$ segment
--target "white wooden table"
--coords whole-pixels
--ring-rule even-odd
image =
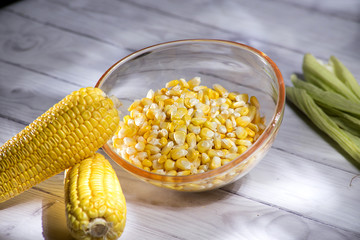
[[[134,51],[150,45],[172,40],[194,38],[214,38],[236,41],[250,45],[266,53],[278,64],[287,85],[291,84],[289,78],[291,73],[300,72],[303,54],[309,52],[324,60],[335,54],[352,72],[360,81],[360,4],[358,0],[331,1],[259,0],[198,0],[194,1],[140,0],[30,0],[16,2],[0,9],[0,145],[69,93],[81,87],[94,86],[102,73],[116,61]],[[243,179],[217,190],[201,193],[183,193],[162,189],[137,180],[114,163],[127,201],[128,210],[126,227],[121,239],[208,239],[253,239],[266,240],[309,239],[313,240],[360,239],[360,171],[334,142],[318,130],[298,111],[287,105],[282,126],[273,147],[258,166]],[[0,240],[71,239],[65,225],[63,183],[63,174],[59,174],[34,187],[30,190],[0,205]]]

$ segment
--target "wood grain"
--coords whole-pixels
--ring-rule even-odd
[[[79,0],[70,1],[48,0],[29,0],[17,2],[0,9],[0,144],[5,142],[50,107],[72,91],[84,86],[93,86],[106,69],[119,59],[140,48],[166,41],[190,38],[216,38],[242,42],[262,50],[278,64],[287,85],[291,84],[289,78],[292,73],[301,71],[302,55],[307,52],[311,52],[325,61],[331,54],[337,56],[360,79],[359,57],[360,23],[359,17],[360,3],[355,0],[347,0],[342,3],[335,1],[295,1],[289,0],[219,1],[209,0],[185,1],[105,0],[101,1]],[[121,239],[227,239],[285,240],[322,239],[334,240],[343,239],[360,239],[360,188],[359,167],[330,139],[318,130],[299,112],[287,104],[282,126],[272,148],[259,165],[244,178],[218,190],[201,193],[183,193],[166,190],[142,182],[112,163],[118,175],[127,200],[128,218],[124,234]],[[63,200],[63,174],[58,174],[17,197],[0,204],[0,239],[71,239],[66,227]]]

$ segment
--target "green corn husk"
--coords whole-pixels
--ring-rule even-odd
[[[329,65],[332,67],[333,71],[338,78],[339,79],[356,95],[359,100],[360,98],[360,86],[353,75],[352,74],[346,67],[343,63],[334,56],[331,56],[329,60]]]
[[[349,114],[333,108],[323,105],[319,104],[319,105],[330,118],[341,128],[347,131],[352,133],[354,135],[360,137],[360,119],[359,117],[355,117]]]
[[[341,110],[350,113],[360,116],[360,104],[352,101],[348,99],[337,93],[329,91],[326,91],[319,88],[313,84],[300,80],[297,76],[293,74],[291,77],[292,82],[295,87],[303,89],[317,102],[329,107],[329,108],[333,108]]]
[[[304,55],[303,64],[303,69],[304,75],[306,80],[320,87],[324,87],[325,86],[324,90],[330,90],[339,94],[348,99],[360,104],[360,99],[354,94],[352,90],[349,89],[345,83],[340,80],[333,72],[329,71],[325,65],[320,63],[313,55],[308,53]]]
[[[289,99],[321,130],[329,136],[338,143],[340,147],[344,149],[354,160],[360,163],[360,138],[355,136],[350,133],[343,130],[320,108],[306,91],[306,90],[293,87],[286,87],[286,94]]]

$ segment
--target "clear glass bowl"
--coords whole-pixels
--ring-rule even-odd
[[[197,39],[193,40],[183,40],[164,43],[156,45],[137,51],[122,59],[109,68],[99,80],[96,85],[109,95],[115,95],[123,104],[120,110],[123,116],[130,113],[126,110],[134,100],[144,98],[150,88],[154,90],[163,88],[168,81],[181,78],[188,80],[196,76],[201,77],[201,84],[210,87],[217,82],[230,91],[235,91],[257,97],[260,103],[261,115],[266,117],[266,129],[254,144],[238,158],[216,169],[203,173],[185,176],[167,176],[146,171],[131,164],[116,153],[112,146],[111,140],[103,147],[104,151],[117,163],[126,170],[137,177],[156,186],[183,191],[203,191],[218,188],[237,180],[245,175],[258,164],[270,148],[276,136],[283,117],[285,98],[285,88],[282,76],[277,66],[267,55],[258,50],[240,43],[221,40]]]

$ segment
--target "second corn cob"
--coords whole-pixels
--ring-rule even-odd
[[[94,154],[114,133],[119,123],[119,115],[112,100],[105,95],[100,89],[90,87],[81,89],[72,93],[56,104],[32,123],[0,147],[0,202],[3,202],[13,197],[46,179],[57,174],[74,165],[80,161]]]
[[[102,154],[96,153],[94,156],[84,160],[74,166],[70,169],[66,171],[65,178],[65,197],[67,224],[70,231],[75,239],[92,240],[96,239],[107,240],[117,239],[122,233],[124,229],[126,220],[126,202],[119,181],[115,172],[111,165]]]

